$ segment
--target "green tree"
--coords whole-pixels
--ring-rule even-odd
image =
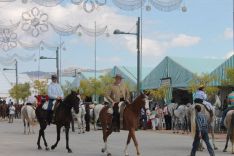
[[[226,78],[226,79],[221,81],[221,84],[224,86],[234,86],[234,68],[228,68],[225,70]]]
[[[48,82],[44,81],[35,80],[33,86],[38,92],[39,95],[43,95],[47,94],[47,83]]]
[[[147,91],[150,95],[151,96],[157,100],[161,100],[165,98],[169,91],[169,87],[164,86],[157,89],[153,90],[147,90]]]
[[[20,99],[24,101],[25,101],[27,97],[31,95],[30,88],[30,87],[29,83],[26,83],[22,84],[14,85],[13,88],[11,88],[9,92],[10,96],[17,100],[21,100]]]
[[[218,92],[219,89],[217,87],[211,86],[209,84],[214,81],[218,79],[214,76],[207,74],[203,74],[201,75],[195,75],[191,81],[190,80],[188,88],[189,92],[193,93],[197,91],[196,90],[200,87],[199,86],[203,85],[205,86],[205,90],[208,95],[212,95]]]

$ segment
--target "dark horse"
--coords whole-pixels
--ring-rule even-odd
[[[65,126],[66,140],[66,148],[68,151],[68,153],[71,153],[72,151],[69,147],[69,133],[70,123],[72,119],[71,109],[73,108],[76,114],[77,113],[79,112],[79,104],[80,100],[78,97],[76,92],[72,91],[59,105],[56,109],[54,117],[55,125],[56,123],[57,133],[57,139],[56,143],[52,146],[51,147],[52,150],[55,149],[60,139],[60,135],[61,127]],[[37,145],[39,150],[42,149],[40,145],[40,141],[41,137],[43,138],[45,147],[46,147],[46,150],[49,150],[47,142],[46,142],[44,130],[46,129],[47,125],[47,111],[42,109],[42,105],[41,105],[36,108],[36,114],[40,127]]]
[[[123,115],[123,120],[124,130],[128,130],[129,131],[127,141],[127,143],[124,151],[126,156],[128,155],[127,150],[127,148],[129,144],[131,139],[133,139],[136,148],[137,154],[137,156],[140,156],[140,153],[137,140],[135,135],[135,131],[138,127],[138,123],[140,114],[141,108],[146,107],[144,108],[149,109],[148,101],[148,97],[144,94],[142,93],[130,104],[128,104],[124,110]],[[108,137],[112,132],[113,131],[111,127],[112,121],[112,115],[107,113],[108,107],[105,107],[101,110],[99,118],[101,122],[103,134],[103,140],[105,144],[105,146],[102,150],[103,154],[105,151],[107,154],[107,156],[111,156],[111,153],[108,152],[107,145],[107,139]]]

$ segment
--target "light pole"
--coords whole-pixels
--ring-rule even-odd
[[[57,75],[57,80],[59,84],[60,80],[59,77],[60,79],[59,74],[59,47],[57,47],[56,52],[56,57],[54,58],[50,57],[40,56],[40,59],[55,59],[56,61]]]
[[[3,71],[10,70],[15,70],[16,80],[16,86],[18,86],[18,63],[16,59],[15,61],[15,69],[11,68],[13,69],[9,68],[3,68]],[[19,103],[19,99],[17,97],[16,101],[17,99],[17,105]],[[16,88],[16,92],[17,94],[17,90]]]
[[[117,29],[112,33],[115,34],[125,34],[132,35],[136,35],[137,39],[137,93],[139,94],[141,90],[141,65],[142,67],[141,63],[141,59],[140,46],[140,18],[139,16],[136,24],[137,28],[137,29],[136,33],[123,32]]]

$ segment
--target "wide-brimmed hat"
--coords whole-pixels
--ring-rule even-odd
[[[51,79],[57,79],[57,75],[53,75],[52,74]]]
[[[204,89],[206,87],[202,84],[201,84],[198,89]]]
[[[125,79],[121,76],[123,75],[117,74],[112,78],[116,78]]]

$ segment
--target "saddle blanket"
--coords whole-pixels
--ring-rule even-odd
[[[49,102],[47,100],[42,106],[43,111],[44,110],[48,110],[48,108]],[[55,107],[56,99],[55,101],[54,99],[53,104],[52,110],[54,110],[54,105]]]

